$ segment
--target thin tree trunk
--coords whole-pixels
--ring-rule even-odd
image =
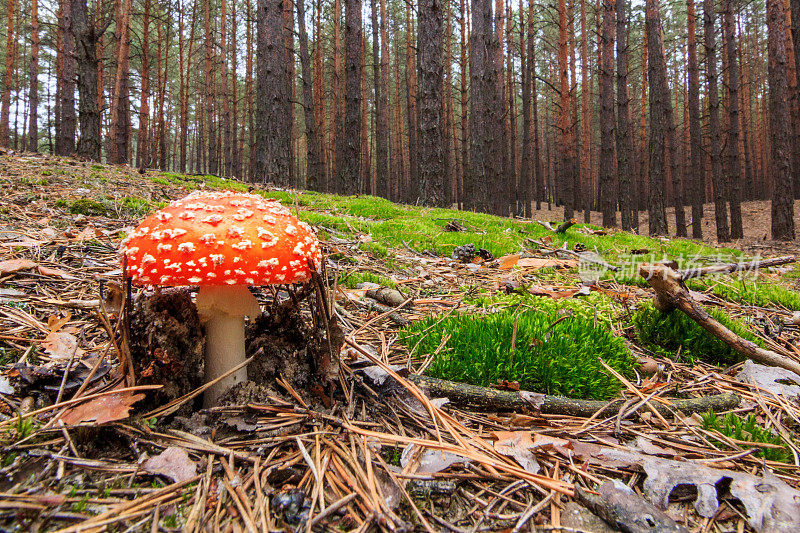
[[[637,182],[632,165],[633,149],[632,127],[629,107],[630,99],[628,91],[628,23],[630,7],[629,0],[617,0],[616,42],[617,60],[617,121],[616,125],[617,173],[619,184],[618,194],[621,217],[622,230],[638,229]]]
[[[774,186],[772,198],[772,238],[776,240],[794,240],[795,234],[793,215],[793,207],[792,182],[790,164],[789,111],[786,96],[788,89],[784,5],[783,0],[767,0],[768,54],[769,102],[770,138]]]
[[[16,0],[8,0],[7,9],[7,25],[6,44],[5,73],[3,81],[3,89],[0,98],[0,147],[8,147],[10,138],[10,130],[9,126],[13,69],[15,42],[14,27]]]
[[[582,128],[581,137],[584,149],[581,150],[580,159],[582,191],[584,202],[584,222],[589,223],[591,219],[591,212],[593,200],[592,171],[592,160],[593,132],[591,120],[591,106],[590,102],[591,88],[589,81],[588,44],[588,28],[586,16],[586,0],[580,0],[581,46],[581,124]],[[613,109],[613,88],[610,103]],[[603,201],[601,197],[601,206]]]
[[[425,205],[446,206],[446,178],[444,166],[443,139],[443,98],[442,93],[443,71],[443,25],[442,0],[420,0],[418,8],[418,39],[417,43],[419,92],[418,96],[419,186],[418,194],[420,204]]]
[[[411,203],[416,202],[419,189],[418,172],[419,168],[418,161],[419,150],[418,145],[417,110],[417,71],[415,63],[414,45],[415,39],[413,21],[411,14],[412,8],[411,3],[406,3],[406,46],[405,50],[406,66],[406,89],[407,111],[406,115],[408,138],[408,178],[409,182],[404,189],[404,201]]]
[[[560,190],[556,197],[558,203],[563,203],[565,219],[570,220],[574,215],[574,206],[573,202],[575,177],[573,173],[574,169],[574,144],[571,136],[572,126],[572,118],[570,108],[571,103],[569,83],[568,44],[568,29],[566,0],[558,0],[557,4],[559,41],[558,50],[559,105],[557,122],[560,158],[558,163],[559,181]]]
[[[117,7],[117,69],[115,77],[113,100],[111,107],[111,119],[109,139],[109,161],[113,164],[124,164],[128,162],[128,149],[130,130],[130,117],[128,80],[129,76],[128,70],[129,60],[131,0],[119,0]]]
[[[528,63],[528,53],[527,49],[528,41],[533,36],[529,34],[531,23],[532,13],[528,10],[527,15],[529,19],[528,25],[525,24],[525,10],[521,4],[519,12],[520,19],[519,36],[522,103],[522,138],[519,186],[521,192],[520,197],[522,204],[521,216],[530,218],[531,202],[533,187],[531,156],[531,112],[530,89],[530,69]]]
[[[614,33],[616,0],[603,0],[603,17],[601,39],[602,54],[600,64],[600,112],[601,146],[599,168],[600,205],[603,217],[603,227],[617,227],[616,206],[617,193],[615,180],[614,155],[615,120],[614,113],[614,89],[613,85],[614,71]]]
[[[39,59],[39,46],[40,42],[39,33],[38,0],[32,0],[31,5],[31,48],[30,55],[29,80],[30,84],[29,91],[29,115],[28,138],[28,150],[32,152],[38,152],[39,137],[38,134],[38,104],[39,100],[38,85]]]
[[[150,158],[148,137],[149,131],[149,116],[150,112],[149,103],[150,96],[149,89],[149,48],[150,40],[149,36],[150,26],[150,0],[144,0],[144,7],[142,25],[143,24],[141,50],[141,88],[138,137],[137,145],[137,166],[140,168],[146,168],[150,166]]]
[[[727,71],[728,103],[729,119],[728,123],[729,133],[726,145],[727,149],[726,166],[727,174],[728,198],[730,205],[730,237],[735,240],[743,237],[741,205],[741,175],[739,155],[740,143],[739,129],[740,125],[739,110],[739,68],[737,59],[733,10],[731,0],[723,0],[723,38],[725,45],[728,66]]]
[[[75,140],[77,120],[75,110],[75,77],[74,42],[71,26],[71,0],[59,0],[59,14],[58,33],[60,37],[57,55],[57,85],[55,121],[55,155],[69,156],[75,154]]]
[[[320,190],[323,178],[321,161],[319,156],[320,150],[318,143],[314,113],[314,97],[313,92],[314,82],[312,78],[311,62],[308,47],[308,39],[305,22],[305,0],[295,0],[297,12],[299,32],[299,43],[301,66],[303,78],[302,83],[303,88],[304,116],[307,148],[306,187],[311,190]]]
[[[670,106],[663,46],[659,8],[659,0],[646,0],[645,24],[648,47],[648,71],[650,118],[649,153],[649,195],[648,199],[649,231],[650,236],[667,235],[668,231],[664,198],[668,134],[668,110]]]
[[[687,181],[691,184],[692,198],[692,236],[696,239],[702,239],[703,202],[705,193],[705,174],[702,149],[702,136],[700,123],[699,84],[699,69],[697,60],[696,31],[696,14],[694,0],[686,0],[687,7],[688,55],[688,99],[691,170]]]
[[[722,173],[721,151],[719,119],[719,98],[717,74],[716,46],[715,33],[715,11],[714,0],[704,0],[703,6],[704,14],[704,41],[706,53],[706,78],[708,85],[709,140],[713,191],[715,207],[715,216],[717,231],[717,241],[722,242],[728,241],[730,237],[725,199],[724,180]]]
[[[375,173],[376,189],[376,195],[383,197],[387,197],[387,180],[389,179],[388,164],[387,111],[384,100],[385,97],[383,93],[384,85],[382,72],[384,68],[381,57],[382,45],[379,38],[379,34],[384,26],[386,21],[381,20],[379,25],[377,0],[371,0],[370,4],[372,33],[373,85],[374,89],[376,165]]]
[[[362,102],[361,93],[361,84],[363,65],[361,61],[361,49],[363,37],[362,18],[362,5],[361,0],[345,0],[345,108],[343,134],[339,139],[339,147],[337,157],[338,191],[343,194],[350,195],[359,193],[360,189],[359,181],[361,165],[361,132],[362,128],[361,111]]]

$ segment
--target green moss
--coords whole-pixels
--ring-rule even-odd
[[[87,198],[82,198],[72,202],[68,208],[69,212],[73,214],[82,214],[88,216],[108,216],[111,211],[110,207],[103,203]]]
[[[122,206],[129,214],[135,218],[141,218],[151,213],[157,209],[154,203],[142,198],[128,197],[124,197],[121,201]]]
[[[166,185],[165,186],[170,184],[170,182],[165,179],[156,177],[154,177],[150,180],[154,183],[162,185]]]
[[[700,360],[717,364],[733,364],[742,360],[742,356],[723,342],[706,331],[693,320],[680,311],[664,313],[656,309],[650,304],[642,304],[632,318],[639,341],[652,350],[666,356],[690,363]],[[718,309],[708,308],[708,313],[727,328],[745,339],[762,345],[761,341],[752,333],[744,323],[728,316]]]
[[[753,413],[744,418],[732,413],[727,413],[724,417],[710,412],[702,416],[703,428],[707,430],[714,430],[730,438],[740,441],[752,442],[754,447],[758,448],[754,455],[769,460],[787,463],[792,462],[793,456],[789,448],[780,437],[758,423]],[[760,447],[759,444],[765,444],[780,445],[782,448]],[[714,441],[719,445],[724,445],[724,441]]]
[[[718,279],[704,279],[690,280],[687,284],[691,289],[699,291],[709,290],[715,294],[729,301],[761,307],[782,307],[792,310],[800,310],[800,293],[782,286],[763,281],[731,276],[726,276]]]
[[[339,283],[351,289],[356,288],[358,284],[366,282],[379,284],[381,286],[394,288],[396,286],[395,282],[388,278],[366,271],[354,271],[352,272],[345,272],[339,279]]]
[[[571,397],[600,399],[612,397],[622,388],[620,382],[607,374],[599,362],[598,357],[624,375],[632,375],[635,362],[623,339],[614,335],[607,326],[594,320],[592,309],[578,305],[564,307],[550,300],[537,298],[535,307],[520,310],[508,308],[499,312],[482,316],[464,314],[426,318],[415,323],[401,332],[400,339],[417,357],[423,358],[435,352],[441,345],[445,335],[451,336],[427,369],[426,374],[439,378],[488,386],[500,380],[518,381],[522,389]],[[511,347],[515,322],[517,330],[513,353]]]

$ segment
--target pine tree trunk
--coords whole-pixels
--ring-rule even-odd
[[[72,16],[72,32],[76,47],[75,57],[77,66],[77,82],[79,97],[79,110],[80,134],[77,153],[80,157],[95,161],[100,161],[101,155],[101,114],[99,106],[97,89],[98,85],[97,77],[98,73],[97,44],[99,37],[94,21],[87,13],[87,0],[72,0],[71,12]]]
[[[39,31],[38,0],[32,0],[31,5],[31,43],[29,77],[29,116],[28,139],[28,150],[32,152],[38,152],[39,137],[38,134],[38,109],[39,95],[38,84],[39,62],[39,48],[40,42]]]
[[[540,209],[540,202],[544,200],[545,196],[545,175],[542,163],[541,152],[539,126],[539,114],[536,66],[536,31],[534,27],[534,4],[533,0],[529,0],[529,29],[528,48],[529,76],[531,87],[532,115],[532,125],[533,155],[532,168],[534,188],[535,209]]]
[[[646,0],[645,23],[648,54],[648,71],[650,118],[649,153],[649,194],[648,198],[649,232],[650,236],[667,235],[668,231],[664,199],[664,187],[666,178],[667,158],[668,124],[669,93],[664,56],[659,9],[659,0]]]
[[[463,208],[466,198],[465,194],[466,186],[470,178],[469,138],[468,105],[468,89],[467,78],[468,74],[467,51],[469,44],[466,37],[467,15],[467,6],[465,0],[460,0],[459,16],[460,36],[460,59],[459,63],[460,77],[460,137],[461,152],[460,165],[460,171],[457,181],[456,203],[459,209]]]
[[[311,61],[308,46],[308,38],[305,23],[305,0],[295,0],[297,13],[299,32],[299,44],[301,64],[304,108],[304,120],[305,124],[307,152],[306,157],[306,189],[318,191],[321,187],[323,178],[321,161],[319,156],[320,150],[318,143],[314,113],[314,97],[313,92],[314,82],[312,78]]]
[[[599,168],[600,205],[603,217],[603,227],[617,227],[616,210],[617,191],[615,182],[614,155],[615,119],[614,114],[614,37],[616,0],[603,0],[603,15],[601,39],[602,55],[600,65],[600,128],[601,142]]]
[[[405,47],[406,69],[406,90],[407,112],[406,117],[408,137],[408,182],[404,188],[403,197],[407,203],[414,203],[417,199],[419,189],[418,172],[419,168],[418,161],[419,152],[418,141],[417,112],[417,73],[414,50],[415,38],[413,20],[411,16],[412,8],[411,3],[406,3],[406,34]]]
[[[790,6],[791,26],[790,26],[793,48],[795,79],[795,90],[792,96],[792,105],[789,111],[793,110],[791,116],[792,126],[794,134],[792,153],[793,153],[793,180],[794,198],[800,198],[800,0],[790,0]]]
[[[13,71],[15,42],[14,27],[16,0],[8,0],[7,9],[7,19],[6,48],[5,67],[2,93],[0,93],[0,147],[8,147],[10,139],[10,129],[9,125],[11,100],[11,92]]]
[[[696,239],[702,239],[703,202],[705,194],[705,171],[701,147],[703,146],[700,122],[699,71],[697,57],[696,34],[696,14],[694,0],[686,0],[687,7],[688,55],[688,92],[690,151],[690,172],[687,180],[692,192],[692,236]]]
[[[387,197],[387,181],[389,177],[388,157],[387,110],[385,103],[383,72],[385,68],[382,57],[382,53],[385,43],[381,43],[379,36],[381,29],[385,28],[385,21],[381,18],[379,25],[378,0],[371,0],[370,4],[372,31],[372,42],[373,80],[374,87],[376,166],[375,170],[376,192],[378,196]]]
[[[716,46],[714,25],[715,13],[714,0],[704,0],[703,6],[704,14],[704,40],[706,55],[706,78],[708,85],[709,140],[713,191],[715,207],[715,216],[717,231],[717,239],[720,243],[730,239],[725,196],[724,178],[722,172],[721,150],[719,118],[719,96],[717,74]]]
[[[723,0],[723,37],[728,63],[727,74],[729,125],[729,133],[726,145],[727,150],[726,161],[728,196],[730,207],[730,238],[738,239],[743,237],[741,205],[741,174],[739,154],[740,144],[739,130],[740,126],[739,107],[739,68],[737,59],[735,30],[732,0]]]
[[[282,0],[259,0],[257,18],[257,61],[256,114],[258,118],[256,129],[256,167],[255,180],[264,183],[272,183],[282,186],[288,186],[291,166],[291,124],[289,120],[289,82],[287,78],[284,25],[284,5]]]
[[[533,37],[529,33],[532,13],[528,11],[529,24],[525,25],[525,10],[521,6],[519,11],[520,21],[519,36],[521,83],[522,117],[522,137],[519,186],[521,192],[520,199],[522,204],[521,215],[525,217],[530,217],[531,203],[533,188],[531,156],[531,112],[530,89],[530,69],[528,63],[527,41]]]
[[[584,202],[584,222],[589,223],[591,219],[591,212],[593,200],[592,171],[592,147],[594,143],[591,116],[591,87],[589,81],[588,52],[588,28],[586,16],[586,0],[580,0],[581,46],[581,124],[582,128],[581,139],[584,147],[580,154],[580,171]],[[613,88],[610,103],[613,109]],[[602,161],[601,163],[601,175],[602,173]]]
[[[360,190],[359,180],[361,167],[361,142],[362,122],[361,111],[362,101],[361,85],[363,66],[361,59],[361,49],[363,37],[362,18],[362,5],[361,0],[345,0],[345,107],[343,133],[339,140],[340,147],[337,151],[337,172],[338,192],[347,195],[359,194]]]
[[[419,90],[418,96],[419,188],[418,194],[421,205],[446,206],[446,176],[444,170],[443,135],[443,100],[442,93],[443,71],[443,17],[441,0],[419,0],[418,10],[417,55]]]
[[[556,195],[556,203],[564,205],[564,217],[568,220],[574,216],[574,206],[573,202],[575,177],[573,173],[574,169],[574,144],[571,136],[572,126],[571,105],[569,81],[568,46],[568,28],[566,4],[566,0],[558,0],[557,6],[558,18],[558,31],[559,35],[558,52],[559,104],[557,121],[559,159],[558,164],[558,177],[560,190]]]
[[[149,116],[150,112],[149,103],[150,96],[149,89],[149,50],[150,40],[149,36],[150,26],[150,10],[151,0],[144,0],[142,40],[141,51],[141,87],[139,121],[139,126],[137,146],[137,161],[136,163],[139,168],[148,168],[150,165],[150,158],[148,137],[149,131]]]
[[[117,67],[114,86],[113,99],[111,106],[111,113],[109,141],[109,161],[113,164],[126,164],[128,160],[128,151],[130,132],[129,79],[128,68],[129,64],[130,34],[131,0],[119,0],[116,11],[117,31]]]
[[[776,240],[794,240],[795,234],[793,215],[793,207],[792,182],[790,164],[789,111],[786,97],[788,89],[784,5],[783,0],[767,0],[768,52],[769,103],[770,138],[772,163],[772,172],[774,184],[772,199],[772,238]]]
[[[632,162],[633,152],[632,126],[629,107],[630,99],[628,91],[628,24],[630,8],[628,0],[617,0],[616,42],[617,62],[617,112],[616,135],[617,157],[617,172],[619,184],[618,194],[621,217],[622,230],[633,230],[638,228],[637,183]]]
[[[58,34],[60,38],[57,55],[57,87],[55,121],[55,154],[65,156],[74,155],[75,151],[76,120],[74,95],[75,91],[75,77],[74,42],[71,26],[71,0],[59,0]]]

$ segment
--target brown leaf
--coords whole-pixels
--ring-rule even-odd
[[[511,269],[516,265],[520,258],[519,254],[514,254],[512,255],[507,255],[502,257],[498,259],[499,263],[499,269],[504,270]]]
[[[0,246],[11,248],[19,247],[28,248],[38,247],[46,243],[48,241],[35,240],[28,237],[24,237],[23,239],[17,241],[5,242],[0,243]]]
[[[573,296],[579,291],[576,289],[569,289],[560,291],[552,290],[555,288],[550,288],[533,285],[529,287],[529,292],[534,295],[539,296],[546,296],[550,297],[554,299],[559,299],[568,298]]]
[[[171,446],[166,449],[160,454],[148,459],[143,463],[142,468],[151,474],[160,475],[167,477],[178,483],[192,479],[197,473],[197,465],[189,457],[185,449],[180,447]]]
[[[94,399],[71,408],[62,415],[61,419],[65,424],[73,425],[93,420],[97,425],[127,418],[134,403],[144,398],[146,394],[140,393],[136,394],[135,391],[125,391],[110,394]]]
[[[0,261],[0,274],[7,274],[16,272],[23,270],[34,268],[37,266],[37,263],[28,259],[14,259],[10,260]]]
[[[38,270],[41,275],[52,277],[56,277],[67,280],[71,280],[78,279],[77,277],[70,274],[63,270],[56,268],[49,267],[38,265]]]
[[[81,357],[84,351],[78,347],[78,339],[70,333],[63,331],[57,331],[48,334],[42,344],[42,346],[51,357],[57,359],[68,359],[74,355],[77,360]]]
[[[71,320],[72,316],[71,313],[66,313],[65,317],[59,317],[56,315],[51,315],[48,319],[48,327],[51,332],[56,332],[60,329]]]

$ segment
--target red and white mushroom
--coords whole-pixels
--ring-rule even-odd
[[[215,379],[245,360],[244,317],[260,315],[260,307],[247,286],[304,283],[310,280],[313,271],[320,271],[322,258],[321,249],[312,229],[278,202],[252,194],[223,191],[209,192],[197,191],[168,205],[145,219],[124,243],[128,277],[136,284],[162,286],[199,285],[196,303],[206,328],[205,377],[207,382]],[[247,379],[246,367],[219,381],[205,392],[205,406],[212,405],[230,387]]]

